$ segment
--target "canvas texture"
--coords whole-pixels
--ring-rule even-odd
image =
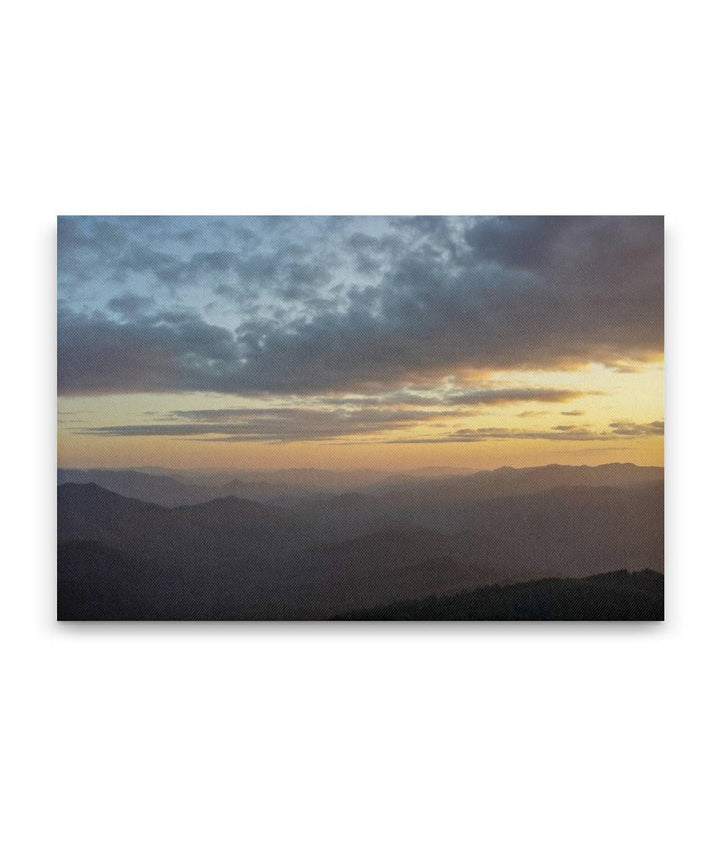
[[[396,216],[366,217],[60,216],[58,220],[58,619],[72,621],[198,620],[293,621],[658,621],[664,617],[663,217],[657,216]]]

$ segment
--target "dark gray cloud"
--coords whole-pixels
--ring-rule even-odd
[[[121,437],[140,436],[209,437],[215,434],[219,439],[243,441],[295,441],[329,439],[339,437],[374,434],[408,428],[420,423],[426,423],[450,414],[435,411],[399,410],[372,408],[349,410],[316,409],[308,407],[287,407],[283,408],[243,408],[220,410],[176,411],[171,415],[169,424],[155,423],[140,425],[106,426],[77,431],[82,434]]]
[[[219,386],[229,366],[236,364],[238,357],[238,344],[227,329],[209,324],[191,313],[166,312],[134,317],[120,323],[99,312],[90,314],[76,313],[62,305],[58,314],[58,392],[62,395],[80,395],[146,391],[174,391]]]
[[[195,390],[240,393],[296,393],[385,390],[408,384],[435,384],[448,376],[507,369],[553,369],[598,362],[624,370],[663,352],[663,219],[654,217],[427,218],[294,218],[267,221],[252,218],[119,218],[62,218],[59,222],[58,270],[61,295],[67,300],[59,328],[60,392]],[[149,306],[122,307],[123,293],[137,293],[137,283],[160,288],[148,296],[158,301],[157,314],[144,316]],[[203,314],[202,305],[213,308],[213,322]],[[126,290],[110,294],[113,282]],[[104,298],[92,306],[95,291]]]
[[[509,269],[485,261],[458,266],[423,248],[400,257],[383,281],[372,310],[359,295],[345,313],[328,312],[290,329],[270,329],[261,341],[241,329],[237,331],[248,357],[247,376],[257,388],[340,388],[375,382],[390,384],[410,380],[426,380],[470,369],[553,368],[595,361],[614,364],[623,359],[646,359],[662,350],[662,272],[661,229],[655,239],[654,252],[646,246],[654,233],[644,222],[638,227],[632,220],[608,224],[604,219],[594,227],[586,222],[565,226],[559,247],[547,250],[550,258],[544,269]]]
[[[511,267],[535,269],[548,260],[553,250],[554,244],[570,221],[578,218],[560,217],[481,217],[465,232],[465,239],[480,258]]]
[[[470,390],[447,395],[444,400],[451,404],[500,404],[526,401],[549,402],[566,402],[591,393],[567,389],[524,388],[526,389],[498,389]]]
[[[404,404],[408,405],[415,404],[425,405],[440,404],[445,406],[474,408],[478,406],[490,407],[526,401],[551,402],[564,402],[588,395],[595,395],[599,393],[580,390],[536,387],[530,388],[456,388],[402,389],[374,396],[333,396],[315,397],[318,402],[335,406]],[[528,414],[537,414],[537,411],[527,411]]]
[[[131,293],[125,293],[108,301],[107,308],[112,312],[126,319],[133,319],[150,311],[155,304],[155,299]]]

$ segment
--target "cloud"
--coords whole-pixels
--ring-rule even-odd
[[[558,441],[578,441],[582,442],[604,440],[611,436],[602,432],[597,432],[584,428],[573,429],[569,426],[559,426],[548,431],[544,430],[528,431],[497,427],[493,427],[470,429],[460,429],[448,434],[439,437],[419,438],[398,438],[385,441],[393,444],[410,443],[471,443],[492,440],[535,440]]]
[[[127,292],[108,301],[107,306],[109,310],[125,319],[131,319],[136,318],[151,309],[156,304],[153,298]]]
[[[446,396],[444,400],[448,403],[457,404],[501,404],[525,401],[552,402],[566,402],[587,394],[587,392],[565,389],[525,388],[527,389],[496,389],[472,390],[455,393]]]
[[[533,440],[582,442],[616,440],[620,437],[638,437],[655,436],[663,433],[664,424],[661,420],[652,423],[642,424],[627,422],[610,424],[611,431],[596,431],[589,428],[566,425],[558,425],[549,430],[525,430],[497,427],[469,429],[459,429],[453,432],[439,437],[419,438],[397,438],[384,441],[390,443],[468,443],[492,440]]]
[[[575,417],[584,415],[585,411],[579,410],[569,410],[567,411],[562,411],[560,415]]]
[[[84,314],[61,307],[58,316],[58,394],[63,395],[92,395],[140,391],[172,391],[197,388],[212,388],[218,386],[230,366],[238,363],[238,346],[231,333],[224,328],[210,325],[191,313],[176,313],[166,312],[134,317],[119,324],[102,313]]]
[[[332,393],[438,384],[443,378],[511,369],[528,370],[566,368],[597,361],[623,370],[659,356],[663,346],[663,224],[657,217],[293,218],[277,222],[251,218],[148,218],[62,218],[59,222],[59,286],[68,308],[59,330],[62,392],[196,390],[237,393]],[[155,318],[139,319],[139,306],[120,313],[123,294],[157,300]],[[185,318],[185,322],[161,322],[162,313]],[[204,306],[213,306],[213,324],[203,313]]]
[[[625,437],[630,437],[660,435],[664,435],[664,421],[657,420],[649,423],[641,424],[629,421],[623,422],[616,422],[610,423],[610,427],[614,435]]]
[[[536,268],[546,262],[553,249],[554,244],[567,226],[569,222],[577,218],[536,216],[528,217],[481,217],[466,231],[465,236],[467,242],[481,258],[511,267],[526,268]]]
[[[426,405],[438,403],[448,406],[473,408],[478,405],[490,407],[525,401],[552,402],[566,402],[592,393],[580,390],[549,388],[491,388],[460,387],[454,386],[419,389],[405,388],[373,396],[334,396],[316,397],[317,401],[327,404],[345,406],[355,404],[419,404]],[[525,411],[529,414],[539,411]]]
[[[176,410],[156,417],[153,423],[79,428],[74,433],[86,435],[121,437],[178,437],[225,441],[266,442],[287,442],[360,437],[359,442],[408,443],[467,443],[494,440],[604,441],[657,435],[662,432],[662,421],[643,424],[629,422],[612,423],[607,431],[596,431],[584,426],[558,425],[548,430],[526,430],[498,427],[461,428],[439,436],[411,437],[393,436],[392,432],[404,431],[424,425],[440,428],[445,424],[440,420],[464,415],[462,409],[441,410],[437,409],[348,404],[346,399],[345,404],[333,406],[278,406],[188,410]]]
[[[410,428],[421,422],[428,422],[448,414],[436,411],[400,410],[369,408],[348,410],[301,407],[270,408],[239,408],[220,410],[174,411],[170,416],[177,421],[139,425],[125,425],[96,427],[76,432],[81,434],[120,437],[152,436],[197,437],[209,438],[214,435],[217,439],[249,442],[300,441],[373,434]]]

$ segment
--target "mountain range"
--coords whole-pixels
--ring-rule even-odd
[[[547,467],[454,474],[418,473],[372,479],[367,471],[335,479],[327,490],[321,473],[309,478],[277,473],[265,480],[237,477],[190,481],[170,475],[129,470],[58,471],[58,610],[63,618],[326,618],[397,601],[447,595],[483,586],[552,577],[577,578],[622,569],[663,571],[663,469],[616,464],[596,467]]]

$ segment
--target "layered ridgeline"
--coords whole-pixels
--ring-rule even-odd
[[[58,614],[65,619],[205,619],[326,618],[349,614],[380,618],[377,608],[470,592],[489,586],[554,578],[574,580],[619,569],[663,571],[663,469],[616,464],[593,467],[506,468],[475,473],[421,472],[392,477],[367,470],[336,474],[311,470],[227,474],[207,472],[184,473],[132,470],[58,471]],[[654,613],[595,617],[660,617]],[[563,614],[534,616],[572,618],[564,605]]]

